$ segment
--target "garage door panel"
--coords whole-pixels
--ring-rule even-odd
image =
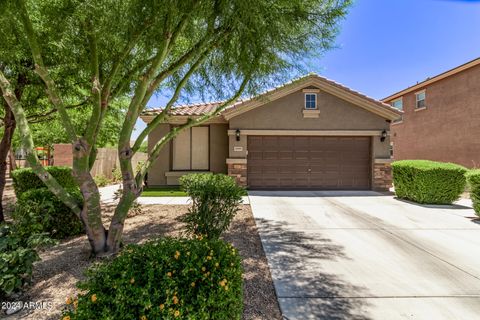
[[[280,137],[264,136],[248,136],[248,183],[251,188],[316,189],[369,189],[371,165],[370,154],[370,137],[322,137],[284,136]]]

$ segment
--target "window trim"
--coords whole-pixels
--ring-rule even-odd
[[[318,102],[317,97],[318,99],[317,93],[311,92],[305,92],[304,97],[304,110],[318,110]],[[307,95],[314,95],[315,97],[315,107],[313,108],[307,108]]]
[[[426,109],[426,90],[425,89],[415,92],[415,110],[421,110]],[[420,107],[418,106],[418,102],[423,100],[424,101],[424,105]],[[421,100],[418,99],[418,98],[420,94],[424,94],[424,98]]]

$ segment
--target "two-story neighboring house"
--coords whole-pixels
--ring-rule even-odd
[[[412,159],[424,159],[447,162],[453,162],[469,167],[480,167],[480,58],[474,60],[419,83],[387,97],[382,101],[404,112],[402,119],[391,124],[391,141],[393,149],[393,156],[395,160]]]

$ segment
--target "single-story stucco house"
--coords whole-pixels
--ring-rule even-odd
[[[179,177],[190,172],[205,172],[224,173],[234,177],[239,184],[255,189],[387,190],[391,185],[389,124],[401,116],[401,112],[391,106],[361,94],[337,83],[314,74],[310,74],[247,100],[239,100],[220,114],[202,125],[182,132],[166,146],[148,174],[148,186],[177,185]],[[213,110],[220,102],[176,106],[172,111],[168,122],[160,125],[148,137],[149,149],[174,126],[184,123],[191,117],[196,117]],[[150,122],[162,109],[149,109],[140,116],[146,123]]]

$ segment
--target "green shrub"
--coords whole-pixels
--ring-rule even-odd
[[[233,178],[222,174],[213,174],[206,173],[202,174],[191,174],[180,177],[180,185],[192,199],[192,205],[184,216],[179,219],[186,224],[186,231],[193,235],[201,235],[213,239],[218,239],[222,232],[228,229],[230,224],[238,210],[242,200],[242,196],[244,189],[238,186]]]
[[[68,298],[68,304],[63,316],[72,319],[117,319],[207,319],[230,320],[241,319],[243,306],[242,297],[242,272],[240,258],[235,248],[220,240],[177,239],[167,238],[148,242],[142,245],[131,245],[126,247],[121,254],[109,262],[96,265],[87,271],[87,280],[77,285],[83,292],[76,298]]]
[[[13,184],[16,196],[19,198],[25,192],[29,190],[34,189],[42,188],[46,187],[44,183],[38,177],[31,168],[22,168],[13,171],[12,176]],[[71,188],[78,187],[72,175],[72,169],[68,167],[52,166],[45,167],[46,171],[50,173],[58,182],[62,186],[66,188]]]
[[[467,172],[466,176],[468,184],[470,191],[470,197],[472,201],[473,205],[473,207],[477,215],[480,216],[480,169],[476,169],[478,170],[472,170],[468,172]]]
[[[94,179],[95,182],[98,187],[103,187],[108,185],[112,183],[112,180],[101,174],[95,176]]]
[[[80,234],[84,232],[84,228],[82,223],[78,217],[52,193],[47,188],[41,188],[24,192],[18,200],[13,214],[13,218],[20,232],[27,236],[34,233],[38,233],[47,232],[52,238],[61,239],[71,236]],[[80,205],[82,202],[82,197],[78,189],[66,189],[70,194],[75,197]]]
[[[468,171],[465,167],[451,163],[444,163],[425,160],[403,160],[392,163],[393,175],[393,181],[397,197],[414,201],[419,203],[438,204],[449,204],[458,199],[465,189],[466,183],[465,173]]]
[[[0,300],[4,300],[7,296],[13,292],[21,290],[25,285],[31,281],[32,271],[34,262],[39,260],[39,256],[36,250],[40,246],[48,244],[52,244],[52,240],[48,239],[45,234],[33,234],[25,237],[16,232],[16,227],[4,223],[0,225]]]
[[[121,169],[118,167],[116,167],[112,172],[112,181],[116,183],[122,182],[122,176]]]

